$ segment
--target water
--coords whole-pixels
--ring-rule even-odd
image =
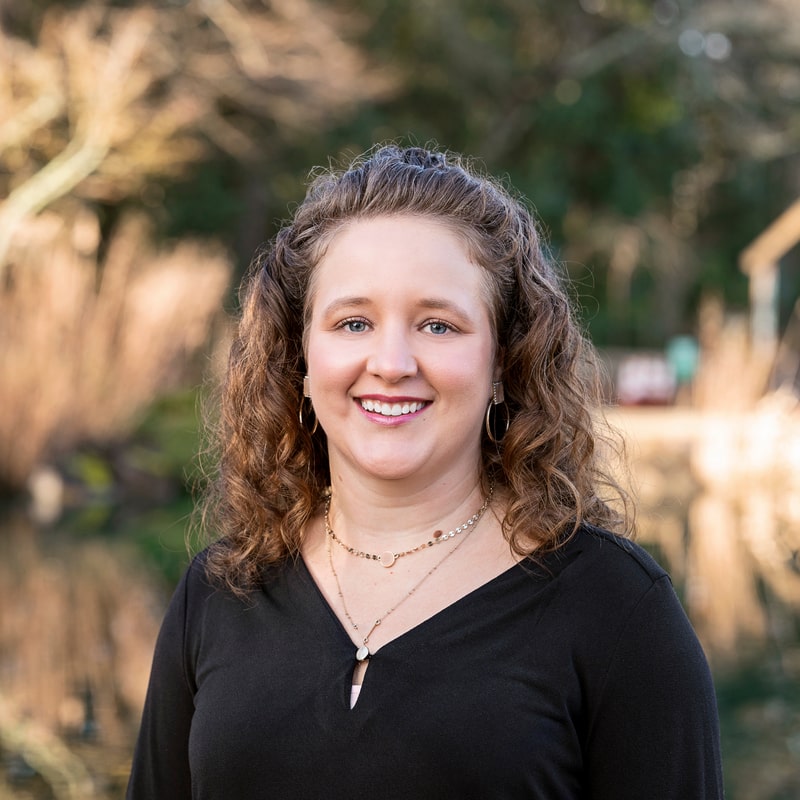
[[[183,542],[185,503],[173,507],[104,518],[108,510],[89,507],[54,527],[35,526],[22,509],[6,509],[0,518],[0,747],[6,787],[0,789],[0,798],[121,798],[145,692],[155,635],[171,588],[187,559]]]
[[[800,431],[793,404],[788,414],[778,396],[745,413],[636,411],[619,414],[612,421],[627,431],[638,497],[640,540],[667,568],[704,646],[714,672],[720,710],[727,797],[732,800],[797,800],[800,796],[800,480]]]
[[[5,508],[0,519],[0,799],[69,798],[112,800],[122,798],[158,624],[172,588],[187,561],[184,534],[189,505],[185,498],[166,506],[134,511],[89,505],[52,526],[35,525],[23,508]],[[669,568],[707,650],[714,670],[720,706],[728,800],[786,800],[800,798],[800,605],[793,602],[800,578],[789,552],[766,570],[741,535],[742,519],[726,519],[731,510],[709,499],[688,476],[679,453],[661,452],[661,460],[639,468],[641,490],[640,541]]]

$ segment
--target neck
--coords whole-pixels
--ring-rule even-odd
[[[430,537],[434,530],[447,531],[463,523],[479,509],[485,498],[479,477],[476,472],[456,480],[451,476],[432,485],[412,487],[402,487],[393,482],[333,481],[330,515],[331,528],[349,545],[365,549],[392,546],[399,547],[405,544],[416,545],[421,538]]]

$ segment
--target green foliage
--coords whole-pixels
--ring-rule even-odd
[[[316,0],[316,7],[344,44],[362,55],[361,78],[351,78],[354,96],[376,98],[331,106],[295,126],[282,123],[310,110],[301,92],[283,93],[281,86],[312,86],[343,69],[332,49],[328,69],[295,73],[275,61],[275,74],[257,89],[276,92],[274,104],[255,98],[257,79],[248,72],[232,92],[221,91],[216,107],[224,127],[214,127],[201,162],[177,179],[164,177],[142,192],[142,206],[159,219],[161,235],[171,238],[187,234],[220,237],[233,247],[242,271],[258,245],[272,235],[302,195],[309,168],[389,139],[439,145],[479,157],[494,174],[505,175],[535,206],[556,253],[593,276],[595,297],[586,297],[585,314],[599,343],[659,343],[693,327],[697,300],[707,292],[719,293],[734,309],[746,306],[746,281],[738,269],[738,255],[794,198],[800,145],[800,48],[787,32],[789,8],[775,0],[765,0],[757,13],[693,1],[587,0],[570,3],[518,0]],[[618,234],[627,228],[642,232],[625,306],[613,294],[619,262]],[[11,3],[5,6],[2,24],[35,40],[36,27],[48,3]],[[363,93],[359,90],[374,73],[390,75],[386,90]],[[264,21],[281,15],[267,4],[249,3],[246,9]],[[230,149],[242,134],[257,144],[243,156]],[[311,30],[297,24],[297,53],[311,40]],[[793,295],[780,300],[785,315],[793,305]],[[230,141],[220,134],[226,125],[236,135]],[[797,284],[789,279],[785,292],[794,292]],[[577,226],[567,224],[577,214],[583,222]],[[683,38],[687,31],[694,37],[692,47]]]
[[[790,203],[796,190],[790,178],[798,170],[799,108],[800,48],[781,33],[785,23],[781,4],[766,1],[762,16],[710,11],[705,4],[623,0],[567,3],[521,0],[360,0],[318,0],[321,11],[338,15],[342,36],[365,55],[365,71],[386,70],[393,76],[394,88],[372,102],[361,102],[298,132],[263,126],[263,158],[242,163],[221,152],[165,192],[163,231],[176,237],[185,232],[221,235],[234,244],[242,269],[256,245],[270,237],[303,193],[303,183],[311,166],[366,150],[377,141],[431,142],[481,158],[490,172],[506,176],[535,206],[553,247],[574,270],[592,275],[593,289],[580,288],[591,333],[600,344],[663,344],[670,336],[693,329],[698,298],[711,291],[722,295],[728,305],[743,310],[747,301],[746,280],[738,268],[738,254]],[[642,234],[625,304],[612,295],[619,231],[636,228]],[[730,48],[720,56],[687,53],[681,35],[692,28]],[[577,214],[582,221],[577,227],[566,224]],[[238,117],[247,117],[247,107],[237,108]]]
[[[124,520],[115,528],[115,536],[121,540],[133,544],[145,563],[155,571],[170,589],[175,586],[190,560],[187,532],[192,511],[191,502],[186,498]]]
[[[244,200],[241,183],[241,170],[229,162],[221,159],[200,164],[187,179],[167,185],[164,191],[162,224],[164,236],[169,238],[187,234],[208,235],[220,235],[229,240],[234,237],[237,227],[237,220],[244,212]]]
[[[127,452],[128,458],[133,465],[150,474],[160,477],[171,477],[182,482],[190,481],[194,472],[194,466],[199,446],[198,418],[197,407],[198,399],[196,390],[189,389],[162,397],[150,407],[133,436],[132,443]]]
[[[719,670],[715,677],[720,715],[726,784],[731,799],[756,797],[772,800],[787,800],[796,796],[800,785],[796,765],[800,744],[797,725],[800,720],[800,688],[783,661],[797,651],[797,631],[794,631],[794,645],[785,642],[786,652],[764,648],[762,643],[740,655],[740,663],[736,670]]]

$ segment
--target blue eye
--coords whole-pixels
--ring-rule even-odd
[[[365,320],[355,318],[344,320],[340,325],[340,327],[350,332],[357,333],[364,332],[367,328],[367,324]]]
[[[451,331],[452,327],[446,323],[441,321],[430,321],[426,325],[432,334],[438,335],[442,335],[447,333]]]

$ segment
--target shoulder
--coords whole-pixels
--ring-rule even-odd
[[[216,544],[211,546],[193,556],[176,587],[165,618],[174,633],[179,631],[185,645],[187,655],[192,663],[205,648],[226,647],[231,641],[244,640],[257,631],[267,615],[273,613],[276,607],[286,607],[287,603],[282,602],[287,593],[286,584],[293,584],[289,574],[293,571],[285,565],[271,568],[261,584],[248,592],[237,592],[208,570],[208,560]]]
[[[578,662],[585,664],[592,673],[600,662],[606,665],[596,675],[606,675],[613,665],[631,680],[669,670],[690,673],[701,682],[708,680],[704,654],[667,572],[638,544],[596,527],[584,524],[553,556],[554,562],[564,564],[553,580],[554,596],[553,609],[563,628],[572,631],[572,650]]]
[[[571,542],[582,549],[587,557],[607,567],[630,573],[646,581],[656,581],[669,576],[665,570],[644,548],[633,541],[596,526],[584,523],[577,531]]]
[[[644,548],[632,541],[596,526],[584,523],[564,544],[547,558],[548,566],[561,576],[580,578],[581,582],[608,588],[617,583],[632,588],[636,587],[645,591],[655,583],[662,581],[669,582],[669,576],[665,570]]]
[[[190,618],[206,613],[210,606],[247,603],[247,599],[238,596],[209,570],[209,557],[218,545],[212,544],[201,551],[193,555],[175,589],[170,605],[172,610],[177,611]]]
[[[666,570],[638,544],[595,526],[584,525],[557,550],[548,556],[543,565],[551,574],[553,609],[561,612],[570,625],[584,629],[588,640],[594,640],[596,636],[619,636],[628,625],[655,625],[660,628],[674,623],[681,627],[685,626],[685,614]]]
[[[265,597],[277,595],[290,591],[299,584],[303,584],[303,579],[307,574],[300,566],[300,562],[289,558],[276,564],[264,566],[261,570],[259,580],[252,588],[236,590],[209,565],[209,561],[217,547],[223,546],[215,542],[192,557],[177,586],[173,598],[173,603],[183,603],[188,613],[205,612],[209,609],[232,610],[250,610],[255,606],[263,604]]]
[[[211,545],[193,555],[181,578],[176,590],[176,594],[182,591],[188,596],[206,595],[212,592],[217,588],[214,581],[209,576],[207,568],[209,555],[215,545]]]

